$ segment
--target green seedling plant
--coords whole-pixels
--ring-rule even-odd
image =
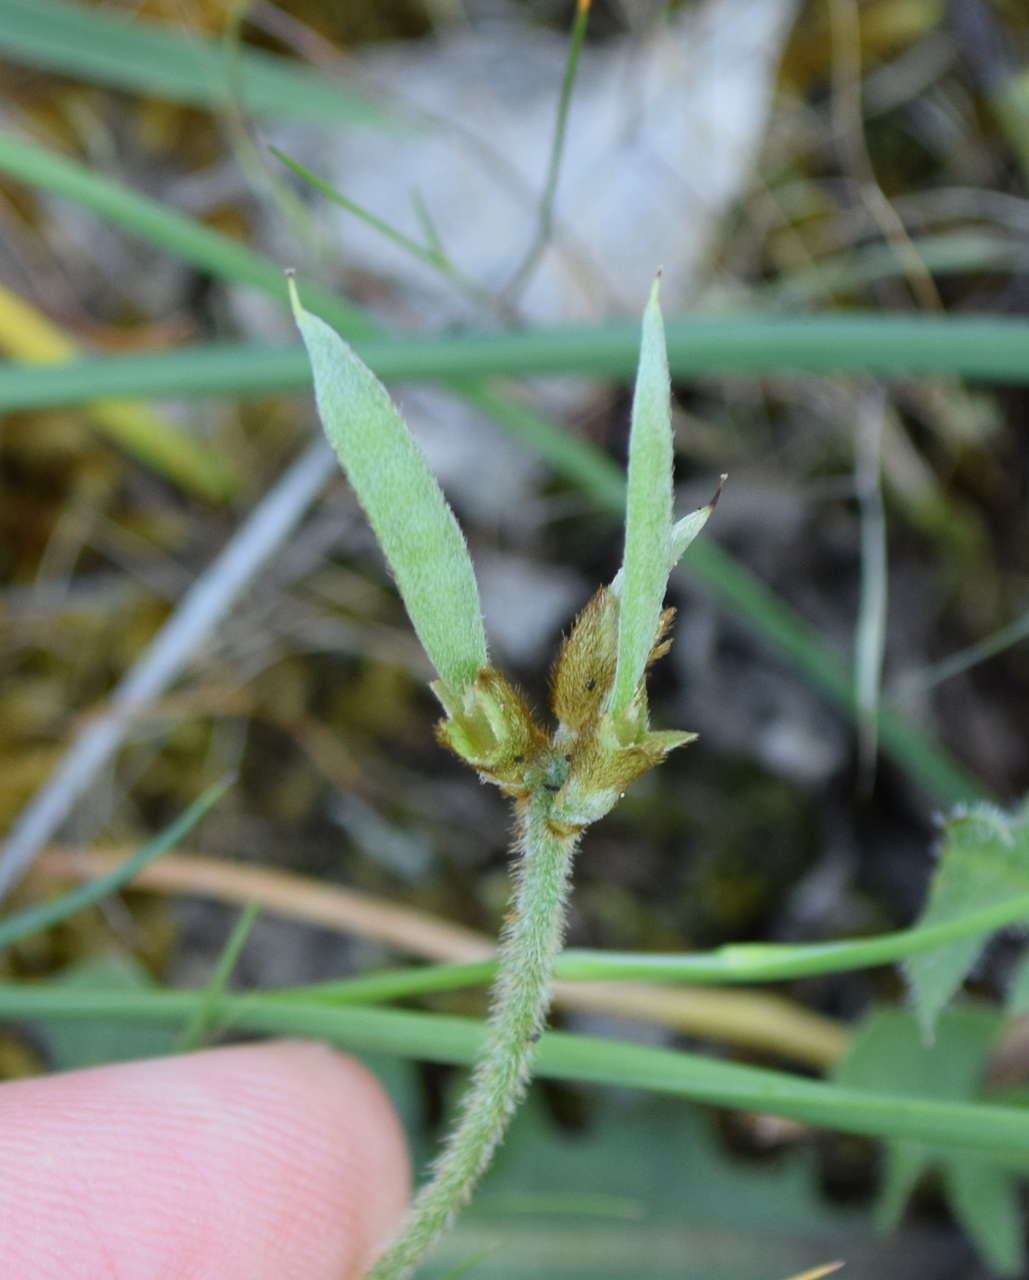
[[[439,741],[510,798],[514,811],[512,902],[501,939],[486,1040],[443,1150],[398,1233],[369,1271],[369,1280],[398,1280],[411,1274],[469,1197],[487,1166],[527,1086],[547,1014],[553,970],[561,947],[573,855],[584,831],[613,807],[629,785],[697,735],[686,731],[650,729],[646,685],[647,669],[669,649],[673,610],[663,608],[669,573],[709,518],[716,500],[676,522],[673,517],[673,452],[667,355],[657,280],[645,310],[631,419],[623,565],[610,585],[601,587],[578,616],[554,663],[550,685],[554,728],[543,727],[518,689],[490,663],[473,567],[456,519],[385,388],[330,326],[304,309],[290,279],[292,306],[311,361],[319,416],[389,563],[415,630],[439,677],[431,686],[446,713],[436,729]]]

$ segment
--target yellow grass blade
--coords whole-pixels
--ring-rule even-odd
[[[228,462],[218,453],[168,422],[145,405],[134,401],[102,399],[86,405],[86,412],[95,429],[105,437],[182,488],[208,499],[222,499],[235,487]],[[23,298],[0,285],[0,349],[17,361],[43,364],[64,362],[81,356],[83,352],[72,339]]]

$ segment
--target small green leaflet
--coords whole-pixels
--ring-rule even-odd
[[[939,863],[930,887],[927,905],[917,923],[919,927],[946,923],[1029,892],[1029,805],[1011,816],[990,805],[980,804],[957,812],[945,825]],[[914,955],[903,963],[920,1026],[927,1039],[932,1038],[937,1016],[961,984],[983,948],[987,934],[978,934]]]
[[[459,697],[487,662],[487,649],[474,571],[461,530],[436,481],[385,388],[331,327],[301,307],[293,280],[289,280],[292,305],[311,363],[319,414],[324,429],[354,489],[394,575],[410,619],[429,658],[445,685]]]
[[[616,672],[609,710],[616,715],[631,703],[643,677],[656,636],[672,559],[673,452],[670,409],[670,384],[664,328],[659,301],[659,279],[653,285],[643,321],[639,363],[633,401],[629,451],[624,555],[622,568]]]
[[[709,504],[686,515],[676,522],[671,531],[671,545],[670,568],[676,567],[686,551],[703,529],[711,515],[721,491],[721,485],[718,492]],[[721,479],[724,483],[725,476]]]

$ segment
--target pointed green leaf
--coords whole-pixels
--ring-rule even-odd
[[[1024,1276],[1024,1249],[1021,1204],[1017,1181],[1010,1172],[990,1162],[970,1157],[966,1154],[946,1163],[943,1172],[946,1197],[957,1219],[991,1269],[1002,1276]]]
[[[671,537],[671,563],[673,567],[677,565],[682,556],[704,527],[713,511],[713,503],[690,513],[675,523]]]
[[[689,513],[676,522],[671,529],[670,542],[669,574],[675,569],[684,554],[706,525],[714,511],[720,497],[727,476],[723,474],[717,491],[709,503]],[[610,589],[617,598],[621,598],[624,580],[624,566],[619,568],[610,585]]]
[[[447,687],[459,696],[474,681],[477,671],[487,663],[486,643],[473,568],[461,530],[435,479],[385,388],[331,327],[302,308],[290,280],[294,311],[311,363],[320,418],[325,431],[353,487],[387,559],[412,622],[425,651]]]
[[[868,1231],[862,1214],[819,1195],[816,1154],[809,1146],[780,1152],[773,1162],[742,1161],[727,1152],[713,1117],[687,1104],[635,1098],[600,1099],[603,1111],[587,1133],[563,1134],[544,1114],[538,1098],[530,1096],[517,1116],[483,1188],[459,1219],[453,1234],[418,1274],[420,1280],[450,1280],[450,1267],[487,1246],[490,1252],[463,1280],[773,1280],[810,1273],[811,1260],[836,1255],[848,1259],[840,1280],[850,1275],[858,1280],[924,1280],[934,1274],[932,1260],[939,1257],[939,1243],[928,1233],[887,1241]]]
[[[1015,896],[1029,892],[1029,809],[1012,818],[990,805],[981,804],[959,814],[946,824],[939,864],[931,885],[927,905],[917,925],[930,926],[953,922],[976,911],[1005,902]],[[920,1024],[926,1037],[932,1036],[937,1015],[958,988],[982,950],[987,934],[978,933],[910,957],[904,967]]]
[[[671,532],[671,545],[670,568],[674,568],[692,543],[703,529],[714,511],[728,476],[724,473],[720,478],[719,486],[711,500],[703,507],[688,514],[675,523]]]
[[[968,1103],[978,1098],[987,1061],[1003,1025],[1003,1015],[991,1008],[965,1007],[948,1010],[941,1018],[935,1042],[926,1045],[911,1014],[899,1009],[875,1011],[861,1026],[847,1055],[834,1074],[837,1083],[862,1089]],[[932,1165],[941,1165],[947,1197],[959,1221],[990,1264],[1003,1275],[1021,1274],[1022,1231],[1017,1202],[1017,1184],[1011,1170],[967,1150],[897,1139],[887,1141],[884,1175],[876,1216],[880,1228],[896,1227],[918,1178]]]
[[[643,319],[640,355],[633,403],[629,450],[624,553],[621,582],[617,664],[609,709],[616,714],[629,705],[643,676],[658,627],[671,561],[673,451],[670,409],[670,385],[664,329],[659,300],[659,281],[655,281]]]

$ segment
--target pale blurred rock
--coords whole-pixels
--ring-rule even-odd
[[[569,322],[638,311],[656,268],[663,267],[667,305],[674,310],[695,294],[719,220],[746,187],[764,130],[778,59],[797,0],[706,0],[629,39],[584,48],[573,100],[555,210],[557,234],[518,301],[523,318],[532,323]],[[310,162],[351,199],[417,240],[424,240],[411,196],[418,191],[452,260],[465,275],[490,290],[503,289],[533,240],[567,47],[566,35],[516,25],[490,24],[478,30],[453,30],[436,39],[362,51],[360,71],[407,111],[413,131],[389,137],[364,129],[348,129]],[[437,329],[444,320],[482,318],[479,309],[427,266],[351,215],[337,211],[338,242],[349,263],[394,282],[405,323]]]

